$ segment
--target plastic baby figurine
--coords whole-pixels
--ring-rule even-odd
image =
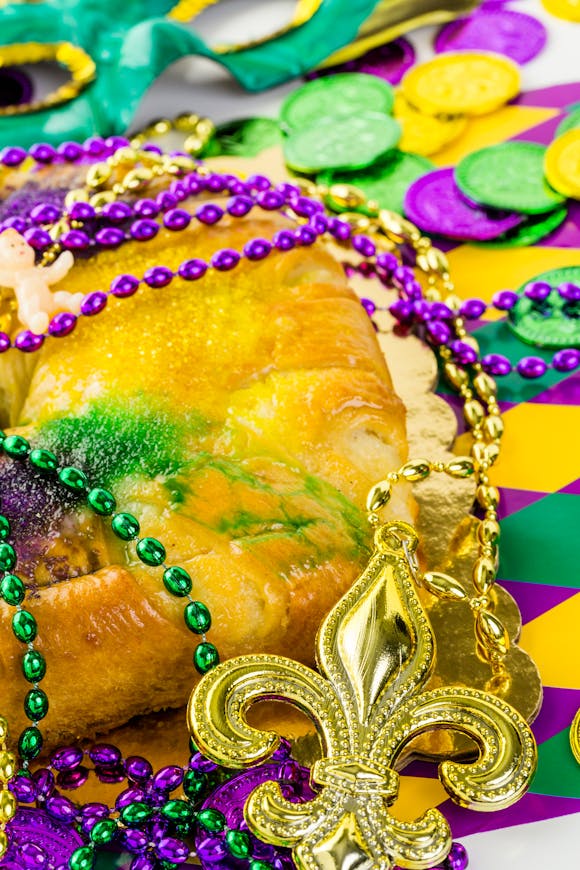
[[[25,328],[36,334],[43,334],[48,328],[50,320],[55,313],[62,310],[78,313],[84,294],[64,291],[52,292],[48,287],[64,278],[73,265],[74,259],[71,251],[65,251],[49,266],[39,266],[35,264],[35,251],[18,232],[12,229],[8,229],[0,234],[0,285],[14,289],[18,306],[18,318]]]

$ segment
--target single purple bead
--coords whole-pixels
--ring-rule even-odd
[[[99,802],[90,802],[83,806],[80,811],[83,817],[87,817],[104,818],[109,816],[109,809],[106,804]]]
[[[146,197],[135,202],[133,206],[134,214],[142,218],[149,218],[156,217],[159,213],[160,210],[155,201]]]
[[[228,271],[234,268],[240,262],[240,254],[236,251],[232,249],[222,249],[212,256],[210,263],[212,267],[219,271]]]
[[[121,202],[111,202],[104,205],[101,211],[101,216],[112,223],[119,223],[132,217],[133,215],[133,209],[127,203]]]
[[[307,246],[311,245],[316,241],[317,237],[316,233],[308,226],[304,225],[293,232],[299,246]]]
[[[354,249],[363,256],[369,258],[375,255],[376,251],[376,246],[369,237],[361,234],[352,236],[352,245]]]
[[[471,346],[461,341],[455,341],[451,342],[450,347],[456,361],[463,365],[467,365],[472,364],[477,361],[477,353]]]
[[[413,317],[413,306],[411,302],[403,299],[398,299],[389,307],[389,311],[394,318],[401,324],[411,324]]]
[[[502,355],[493,353],[482,356],[481,362],[485,371],[493,376],[497,376],[501,377],[506,376],[512,372],[512,365],[508,358]]]
[[[141,150],[147,151],[152,153],[161,154],[163,153],[162,149],[158,146],[152,143],[147,143],[143,145]]]
[[[519,299],[518,294],[510,290],[504,290],[496,293],[492,299],[492,303],[495,308],[501,311],[508,311],[512,309]]]
[[[104,140],[100,137],[89,137],[84,142],[82,147],[84,152],[87,156],[98,158],[108,150]]]
[[[217,205],[210,203],[206,203],[196,210],[195,217],[202,223],[206,225],[212,225],[218,222],[223,217],[224,211]]]
[[[272,761],[284,761],[290,757],[291,751],[291,745],[289,741],[285,738],[280,738],[280,741],[278,747],[274,752],[271,757]]]
[[[376,309],[376,304],[371,299],[367,298],[361,298],[361,303],[367,314],[370,318],[375,313]]]
[[[0,162],[7,167],[15,167],[20,165],[28,157],[26,150],[19,147],[14,146],[4,148],[0,153]]]
[[[571,371],[580,366],[580,350],[570,348],[557,351],[554,355],[552,361],[552,366],[556,371],[563,372]]]
[[[214,193],[218,193],[222,192],[226,189],[228,184],[227,179],[223,175],[214,173],[206,178],[204,184],[206,190]]]
[[[216,837],[207,837],[196,844],[196,848],[197,854],[203,864],[209,864],[220,863],[228,854],[228,850],[224,841]]]
[[[126,759],[125,768],[129,780],[141,783],[147,782],[153,773],[153,768],[149,761],[143,757],[139,756],[131,756]]]
[[[86,250],[90,244],[90,239],[86,232],[77,229],[73,229],[63,234],[59,239],[61,246],[69,250]]]
[[[451,331],[448,325],[444,322],[436,320],[433,320],[427,323],[426,330],[428,335],[434,344],[438,346],[445,345],[450,341],[451,335]]]
[[[79,143],[72,141],[67,141],[58,146],[57,150],[57,154],[62,157],[68,162],[77,162],[83,155],[83,148]]]
[[[152,786],[157,789],[164,791],[173,791],[181,785],[184,777],[184,773],[182,768],[175,765],[171,765],[160,769],[155,775],[152,781]]]
[[[403,282],[401,286],[402,291],[406,297],[411,301],[419,301],[423,300],[423,293],[421,285],[414,279],[407,278]]]
[[[457,842],[453,842],[448,856],[446,862],[450,870],[464,870],[468,865],[468,856],[467,851],[461,843]]]
[[[29,150],[29,154],[37,163],[46,164],[52,163],[56,156],[56,151],[54,147],[47,143],[35,143]]]
[[[188,190],[186,185],[183,180],[176,180],[171,183],[169,188],[169,192],[173,195],[178,203],[186,199],[188,195]]]
[[[27,222],[24,218],[17,216],[13,216],[8,218],[2,223],[3,229],[11,228],[22,234],[24,233],[28,226]]]
[[[79,766],[82,762],[84,757],[84,753],[79,747],[71,746],[66,746],[58,749],[50,755],[50,761],[52,768],[59,771],[64,770],[72,770]]]
[[[177,198],[173,194],[168,191],[162,191],[155,197],[155,201],[157,205],[161,211],[169,211],[177,206]]]
[[[460,315],[468,320],[476,320],[480,318],[487,309],[487,304],[482,300],[475,298],[465,301],[460,308]]]
[[[128,870],[155,870],[158,866],[156,858],[151,855],[143,854],[133,859]]]
[[[256,201],[258,206],[267,211],[272,211],[281,209],[285,202],[283,195],[277,191],[268,189],[257,194]]]
[[[287,229],[283,229],[276,232],[273,237],[273,242],[274,246],[277,250],[284,251],[290,250],[296,246],[296,240],[292,231]]]
[[[89,202],[74,202],[68,212],[71,219],[74,220],[85,221],[94,218],[95,214],[95,209]]]
[[[125,298],[134,295],[138,288],[140,283],[138,278],[129,274],[121,274],[113,279],[110,285],[110,291],[112,295],[121,298]]]
[[[157,844],[156,851],[158,856],[163,860],[178,864],[184,864],[189,855],[189,849],[187,845],[178,839],[170,837],[166,837]]]
[[[162,266],[154,266],[144,272],[143,280],[149,287],[159,288],[168,285],[172,280],[175,274],[168,267]]]
[[[106,227],[98,230],[95,235],[95,240],[98,245],[106,248],[117,247],[125,240],[125,234],[123,230],[115,227]]]
[[[105,308],[107,304],[107,294],[101,291],[96,291],[85,296],[81,304],[81,313],[85,316],[92,316],[97,314]]]
[[[276,185],[276,190],[282,194],[284,198],[287,202],[291,202],[299,198],[301,194],[300,189],[298,186],[288,182],[284,182]]]
[[[127,138],[119,136],[110,136],[105,141],[105,145],[114,152],[121,149],[121,148],[130,147],[130,142]]]
[[[207,265],[203,260],[196,258],[182,262],[178,269],[178,275],[185,280],[191,281],[193,280],[197,280],[205,274],[207,270]]]
[[[204,180],[198,176],[192,173],[184,178],[183,182],[186,186],[189,196],[196,196],[200,194],[205,188],[204,184]]]
[[[382,252],[376,256],[376,267],[385,272],[386,272],[390,277],[399,264],[397,257],[392,252]]]
[[[28,229],[24,233],[24,237],[28,244],[36,250],[40,250],[52,244],[52,239],[48,232],[40,228],[37,227]]]
[[[26,352],[34,352],[40,348],[43,344],[45,339],[44,335],[37,335],[27,330],[25,330],[17,334],[13,345],[21,351]]]
[[[127,829],[122,831],[121,842],[124,848],[133,854],[137,854],[144,851],[147,847],[149,839],[145,832],[137,829]]]
[[[34,224],[39,225],[48,223],[52,224],[58,220],[61,214],[61,210],[55,206],[48,203],[43,203],[33,207],[29,214],[30,218]]]
[[[11,343],[10,336],[4,332],[0,332],[0,353],[4,353],[11,347]]]
[[[542,302],[546,300],[552,292],[552,288],[549,283],[541,281],[535,281],[527,284],[524,290],[524,295],[531,300],[538,302]]]
[[[547,370],[548,367],[546,362],[542,358],[533,356],[528,356],[522,358],[517,364],[516,368],[518,373],[523,377],[527,379],[535,379],[543,376]]]
[[[62,771],[58,773],[56,780],[58,786],[66,790],[73,790],[79,788],[85,784],[89,775],[89,769],[83,766],[82,766],[70,771]]]
[[[117,810],[120,810],[134,802],[143,802],[146,798],[145,792],[139,788],[129,788],[121,792],[117,797],[115,801],[115,806]]]
[[[101,783],[106,784],[117,784],[123,782],[126,777],[123,765],[119,764],[120,765],[112,766],[107,765],[105,766],[95,765],[95,774]]]
[[[216,763],[205,757],[199,752],[197,752],[190,757],[189,764],[189,768],[199,772],[208,773],[216,771],[218,767]]]
[[[352,231],[349,225],[344,221],[336,217],[334,217],[329,220],[329,231],[333,237],[340,241],[345,241],[349,240],[352,234]]]
[[[243,182],[238,179],[232,177],[228,184],[227,191],[231,196],[246,195],[246,189]]]
[[[77,812],[75,805],[71,800],[61,795],[55,795],[48,798],[45,804],[46,811],[54,818],[60,821],[67,822],[71,822],[75,819]]]
[[[18,856],[21,862],[23,870],[38,870],[44,868],[49,869],[49,859],[47,853],[39,846],[31,842],[27,842],[17,847]]]
[[[310,218],[308,222],[308,226],[315,232],[317,236],[321,236],[328,231],[329,221],[326,215],[320,213],[316,213]]]
[[[242,217],[248,214],[254,206],[254,202],[249,196],[243,195],[237,195],[228,200],[226,207],[227,213],[234,217]]]
[[[557,290],[560,296],[567,301],[572,302],[576,302],[580,301],[580,286],[574,284],[570,282],[563,282],[562,284],[558,285]]]
[[[404,284],[415,280],[414,272],[410,267],[399,264],[393,271],[392,278],[394,282],[401,286],[406,285]]]
[[[430,303],[422,298],[411,301],[414,315],[414,319],[420,323],[431,319]]]
[[[38,788],[37,784],[31,776],[23,774],[14,777],[9,784],[9,788],[20,803],[32,803],[36,798],[38,794]]]
[[[154,220],[145,218],[134,221],[129,230],[130,236],[137,241],[147,241],[155,237],[159,231],[159,225]]]
[[[149,830],[150,840],[157,843],[167,835],[169,828],[168,822],[160,818],[155,818],[149,825]]]
[[[248,260],[255,261],[261,260],[268,256],[272,249],[272,246],[270,242],[264,239],[253,239],[244,246],[243,253]]]
[[[319,212],[324,210],[324,206],[320,203],[316,201],[303,196],[300,196],[290,204],[292,208],[300,217],[310,217]]]
[[[430,307],[431,317],[436,320],[441,320],[448,321],[454,319],[454,314],[448,306],[441,302],[432,302]]]
[[[271,186],[271,182],[265,175],[255,174],[248,177],[245,182],[246,189],[259,191],[263,191],[268,190]]]
[[[106,743],[98,743],[93,745],[89,751],[89,757],[95,765],[106,766],[114,766],[120,764],[122,760],[122,753],[116,746]]]
[[[173,231],[179,231],[188,227],[192,219],[190,214],[185,209],[175,208],[168,211],[164,216],[163,223],[166,228]]]

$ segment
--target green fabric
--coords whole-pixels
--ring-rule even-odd
[[[68,139],[80,140],[93,134],[110,135],[123,133],[129,126],[144,92],[169,65],[188,55],[203,55],[223,65],[246,88],[253,91],[269,88],[310,70],[335,51],[354,39],[361,25],[377,4],[377,0],[322,0],[321,6],[308,22],[264,44],[228,54],[217,54],[190,28],[165,17],[177,0],[67,0],[47,0],[36,4],[9,4],[0,8],[0,45],[32,42],[51,43],[67,41],[85,50],[94,59],[97,69],[97,79],[73,101],[48,111],[0,118],[0,146],[17,145],[28,147],[38,140],[56,144]],[[195,92],[192,88],[191,109],[195,109]]]
[[[530,791],[535,794],[541,794],[580,799],[580,776],[570,747],[569,736],[569,729],[566,728],[541,744],[538,748],[539,760],[538,769],[530,787]]]

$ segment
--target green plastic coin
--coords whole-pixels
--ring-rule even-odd
[[[580,127],[580,107],[575,107],[563,120],[558,127],[554,138],[558,138],[569,131]]]
[[[480,247],[495,248],[499,249],[530,246],[547,237],[565,221],[568,213],[567,205],[563,205],[548,214],[542,214],[528,219],[513,230],[495,239],[485,243],[473,243]]]
[[[564,201],[564,197],[552,189],[545,181],[543,167],[546,148],[539,144],[521,141],[514,141],[500,144],[479,150],[468,155],[457,165],[455,172],[455,181],[464,195],[478,203],[489,207],[532,215],[553,211],[555,207]]]
[[[409,186],[418,178],[434,169],[434,164],[422,156],[398,151],[394,151],[390,156],[358,172],[325,172],[317,176],[317,182],[330,186],[336,184],[344,184],[353,185],[362,191],[368,199],[376,201],[381,209],[387,209],[398,213],[402,212],[404,196]],[[333,210],[341,211],[330,195],[326,201]],[[366,211],[362,206],[361,211]]]
[[[344,169],[351,170],[365,168],[396,147],[401,135],[401,127],[392,117],[373,112],[368,112],[347,118],[331,117],[323,118],[317,123],[292,133],[284,142],[284,157],[289,167],[295,171],[307,174],[314,174],[325,170]]]
[[[558,294],[557,287],[563,283],[570,283],[580,286],[580,266],[571,266],[548,271],[534,277],[532,282],[546,282],[553,288],[551,294],[542,302],[535,302],[523,294],[528,282],[518,289],[519,299],[508,315],[508,324],[520,340],[537,347],[554,348],[580,347],[580,302],[567,301]]]
[[[259,117],[235,120],[218,126],[214,140],[214,150],[211,156],[227,156],[254,157],[266,149],[282,144],[283,135],[278,121],[270,118]]]
[[[390,114],[394,101],[394,92],[389,84],[375,76],[362,73],[343,73],[330,76],[325,76],[315,79],[296,90],[287,97],[282,106],[280,114],[282,122],[289,131],[311,126],[325,116],[344,117],[356,116],[367,111]]]

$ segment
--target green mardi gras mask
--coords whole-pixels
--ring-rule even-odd
[[[377,5],[377,0],[299,0],[292,23],[268,39],[237,48],[214,49],[177,19],[189,19],[202,10],[212,0],[182,0],[177,5],[170,0],[46,0],[39,3],[0,3],[0,66],[55,61],[69,70],[71,80],[41,102],[0,109],[0,147],[16,144],[26,147],[41,139],[55,145],[66,139],[81,140],[90,135],[119,135],[127,129],[145,91],[169,65],[188,55],[201,55],[219,62],[247,89],[253,91],[269,88],[312,69],[333,52],[355,38],[360,27]]]

